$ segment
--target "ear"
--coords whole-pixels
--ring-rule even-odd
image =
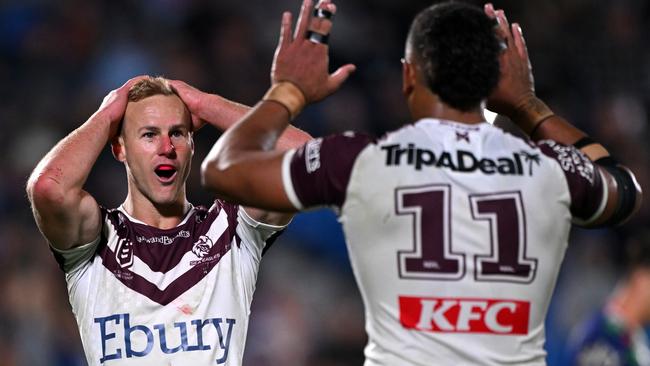
[[[115,159],[121,162],[125,162],[126,160],[126,154],[124,146],[124,141],[122,136],[120,135],[119,135],[114,137],[111,141],[111,151]]]
[[[411,94],[415,88],[416,83],[417,79],[416,71],[414,65],[406,61],[402,61],[402,80],[403,82],[402,89],[404,96],[408,98]]]

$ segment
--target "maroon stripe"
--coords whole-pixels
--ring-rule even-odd
[[[135,242],[133,246],[134,254],[155,271],[166,273],[176,267],[185,253],[191,249],[194,243],[200,236],[205,234],[220,212],[224,210],[228,216],[228,226],[222,235],[213,244],[208,253],[202,258],[196,258],[197,264],[173,281],[163,290],[158,289],[154,284],[127,268],[122,268],[116,259],[116,254],[107,246],[107,238],[103,235],[97,252],[102,259],[103,265],[114,274],[117,279],[129,288],[162,305],[166,305],[194,286],[208,274],[231,248],[233,241],[239,246],[241,240],[236,234],[238,206],[216,201],[216,208],[208,212],[205,208],[197,208],[185,224],[172,230],[160,230],[131,222],[123,214],[116,210],[106,212],[111,223],[117,231],[118,239],[123,238],[133,240],[136,230],[140,236],[143,228],[149,230],[153,233],[164,233],[169,236],[172,231],[177,233],[181,230],[191,230],[190,238],[179,238],[170,245],[139,243]]]
[[[166,305],[175,299],[202,280],[217,264],[220,260],[231,248],[234,236],[228,235],[224,235],[216,242],[209,252],[203,259],[211,258],[196,265],[172,282],[163,290],[158,289],[155,284],[150,282],[141,276],[133,272],[128,268],[121,268],[115,258],[115,253],[105,244],[105,238],[102,238],[103,245],[99,252],[104,266],[114,274],[117,279],[130,289],[137,292],[162,305]],[[197,261],[202,260],[197,257]]]
[[[133,243],[134,254],[154,271],[165,273],[176,267],[184,255],[191,250],[200,237],[206,234],[222,210],[227,213],[228,226],[222,235],[232,237],[237,224],[237,211],[238,207],[218,200],[215,203],[215,208],[209,211],[205,207],[197,206],[182,226],[165,230],[130,221],[124,214],[117,210],[108,213],[108,217],[115,228],[119,239],[125,238]],[[172,243],[166,245],[157,241],[147,243],[147,240],[164,238],[174,239]],[[190,233],[188,237],[177,236],[182,232]]]

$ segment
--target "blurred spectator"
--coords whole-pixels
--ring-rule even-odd
[[[642,326],[650,324],[650,231],[642,237],[635,238],[628,243],[628,249],[626,267],[621,278],[602,308],[576,328],[568,350],[567,365],[586,366],[650,366],[650,344]]]

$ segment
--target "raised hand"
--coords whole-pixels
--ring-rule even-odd
[[[276,50],[271,73],[272,84],[284,81],[288,81],[296,85],[302,91],[307,103],[321,100],[336,91],[355,69],[354,65],[348,64],[341,67],[333,73],[329,74],[329,64],[327,38],[332,27],[332,21],[331,17],[336,11],[336,6],[328,0],[320,1],[315,9],[321,9],[320,17],[312,17],[313,4],[311,0],[304,0],[294,34],[291,34],[292,20],[292,15],[288,12],[283,13],[280,39]]]
[[[493,111],[511,117],[531,99],[535,97],[534,82],[531,66],[525,41],[522,34],[521,27],[516,22],[510,26],[503,10],[495,10],[492,4],[488,3],[484,7],[485,12],[488,16],[497,20],[498,24],[496,30],[497,36],[503,40],[505,47],[500,57],[500,67],[501,75],[498,85],[488,99],[488,108]]]
[[[120,87],[109,92],[104,98],[99,108],[91,117],[91,119],[101,119],[110,124],[110,135],[113,136],[117,134],[120,121],[121,121],[124,115],[128,101],[128,92],[133,85],[139,81],[147,77],[146,75],[140,75],[129,80]]]
[[[195,131],[201,128],[209,118],[206,114],[204,107],[206,99],[210,97],[210,94],[204,92],[180,80],[169,80],[170,83],[177,92],[189,111],[192,117],[193,130]]]

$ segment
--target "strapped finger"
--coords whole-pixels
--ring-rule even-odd
[[[309,27],[309,31],[306,36],[311,41],[317,43],[326,43],[330,32],[332,28],[333,24],[331,17],[335,14],[336,10],[336,6],[328,0],[321,0],[319,2],[314,10],[314,15],[311,19]],[[324,42],[318,42],[318,40],[314,38],[314,33],[320,34],[320,35],[325,37]],[[316,13],[320,11],[331,15],[329,18],[324,16],[320,16]]]
[[[284,12],[282,16],[281,26],[281,30],[278,47],[282,48],[288,45],[292,41],[291,32],[292,14],[289,12]]]
[[[299,17],[297,22],[296,29],[294,35],[294,39],[304,39],[306,36],[310,19],[310,17],[313,5],[311,0],[304,0],[301,9]]]

